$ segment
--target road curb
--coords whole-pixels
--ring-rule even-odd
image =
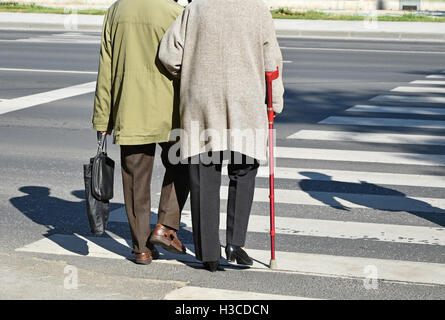
[[[28,13],[24,14],[5,12],[0,12],[0,29],[13,29],[36,30],[67,31],[101,31],[103,22],[104,16],[98,15],[54,14],[48,14]]]
[[[432,41],[445,41],[445,32],[441,32],[443,28],[440,24],[440,30],[434,30],[427,32],[432,27],[426,24],[419,23],[419,30],[413,30],[417,25],[406,25],[409,31],[404,32],[401,24],[387,24],[381,23],[381,30],[367,30],[355,22],[315,21],[311,21],[299,20],[291,21],[280,19],[275,19],[275,24],[277,35],[285,37],[318,38],[333,38],[394,41],[398,40],[413,41],[421,41],[425,42]],[[44,31],[60,31],[102,32],[102,28],[103,16],[97,16],[79,15],[73,20],[69,20],[69,15],[29,14],[24,14],[0,13],[1,17],[0,22],[0,29],[14,29]]]
[[[420,41],[424,42],[439,41],[445,42],[445,34],[441,35],[442,34],[413,33],[387,32],[370,32],[348,31],[329,31],[307,30],[298,31],[294,30],[283,30],[277,29],[276,33],[278,37],[290,37],[313,38],[335,38],[350,39],[373,40],[385,40],[408,41]]]
[[[75,28],[67,28],[62,24],[57,24],[41,22],[42,23],[28,22],[30,23],[24,22],[0,22],[0,29],[7,30],[23,30],[34,31],[32,30],[39,31],[72,31],[95,32],[102,32],[102,27],[92,24],[80,24]]]

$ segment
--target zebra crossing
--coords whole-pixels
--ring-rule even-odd
[[[320,209],[351,210],[365,209],[386,214],[394,212],[421,213],[423,217],[445,213],[445,198],[435,196],[409,196],[397,191],[398,187],[444,189],[445,175],[436,175],[425,173],[431,168],[445,167],[445,154],[428,153],[419,147],[439,148],[445,146],[445,139],[441,134],[445,126],[445,121],[432,119],[445,115],[440,103],[445,103],[445,98],[439,95],[445,92],[445,81],[429,79],[445,79],[443,75],[427,75],[425,80],[412,81],[409,86],[397,87],[391,91],[409,93],[405,96],[383,95],[370,99],[371,104],[355,105],[345,110],[345,115],[328,117],[320,121],[318,126],[293,133],[286,138],[285,147],[279,140],[276,152],[278,166],[275,170],[276,181],[340,183],[346,183],[355,188],[372,185],[382,188],[392,187],[395,191],[389,194],[369,193],[353,190],[328,191],[324,190],[301,190],[277,186],[276,193],[277,210],[276,225],[277,236],[291,237],[295,244],[303,237],[382,243],[392,250],[397,250],[396,245],[413,246],[413,250],[439,248],[442,253],[439,262],[376,258],[369,251],[369,256],[340,255],[292,251],[277,251],[278,270],[268,270],[270,254],[267,242],[260,248],[246,248],[255,262],[252,268],[240,272],[288,273],[320,275],[334,277],[365,278],[367,267],[375,267],[378,272],[375,277],[379,280],[421,284],[445,285],[445,266],[443,256],[445,252],[445,226],[442,222],[418,225],[396,221],[383,223],[311,217],[310,213],[297,215],[307,206]],[[81,256],[89,258],[126,259],[130,257],[130,241],[108,232],[109,237],[100,238],[75,235],[53,234],[16,250],[22,252]],[[206,298],[210,292],[233,298],[237,296],[244,297],[242,293],[219,292],[215,289],[186,287],[170,293],[165,299]],[[180,264],[185,263],[192,265],[200,263],[194,258],[193,244],[187,243],[188,255],[178,256],[161,250],[161,258],[154,263]],[[266,213],[253,210],[249,225],[249,234],[267,234],[269,230],[269,219]],[[256,187],[254,202],[267,207],[269,190],[260,184]],[[380,165],[393,166],[413,166],[413,173],[400,173],[387,170],[376,171],[375,167]],[[126,210],[122,207],[113,211],[110,216],[110,223],[127,223]],[[325,161],[326,167],[289,165],[281,166],[284,160],[296,163],[307,161]],[[185,209],[181,222],[184,229],[191,230],[191,214]],[[364,148],[369,145],[388,147],[383,151],[354,150],[358,144]],[[259,167],[258,179],[267,180],[269,173],[267,167]],[[279,299],[284,297],[257,293],[256,298]],[[228,188],[224,185],[221,189],[221,200],[227,200]],[[88,248],[86,253],[76,246],[80,238]],[[313,141],[312,147],[298,147],[300,141]],[[350,169],[350,164],[361,163],[365,169],[355,170]],[[221,230],[225,230],[225,214],[221,213]],[[281,205],[293,208],[282,216]],[[332,148],[327,149],[319,146],[327,142],[333,143]],[[409,152],[400,152],[400,146],[410,146]],[[409,128],[410,132],[406,134],[400,132],[398,128]],[[407,118],[392,118],[388,115],[411,116]],[[337,168],[330,168],[329,163],[337,163]],[[152,213],[152,223],[156,223],[156,215]],[[222,260],[223,265],[229,265],[228,261]],[[342,142],[341,148],[334,144]],[[299,299],[304,297],[285,297]],[[425,85],[437,87],[420,87]]]

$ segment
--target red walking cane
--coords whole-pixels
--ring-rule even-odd
[[[276,270],[277,266],[275,258],[275,210],[274,203],[275,205],[274,196],[274,137],[273,133],[274,115],[272,99],[272,81],[279,77],[279,69],[277,66],[277,70],[272,72],[266,72],[267,99],[267,109],[269,128],[269,161],[270,183],[270,225],[271,247],[271,258],[269,267]]]

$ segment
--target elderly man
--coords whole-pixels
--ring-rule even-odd
[[[182,159],[189,158],[189,164],[192,219],[196,258],[204,262],[204,267],[213,272],[217,270],[220,258],[219,229],[221,170],[221,159],[223,155],[230,159],[228,169],[230,184],[228,190],[226,248],[227,260],[251,266],[252,260],[243,249],[254,194],[255,178],[260,160],[266,159],[267,123],[265,100],[265,71],[273,71],[282,66],[282,57],[277,41],[273,22],[270,12],[262,0],[194,0],[166,32],[160,46],[159,58],[173,76],[181,77],[180,108],[182,129],[181,140]],[[279,114],[283,107],[283,84],[281,77],[273,83],[273,94],[274,111]]]
[[[153,244],[157,244],[174,253],[185,254],[185,248],[177,237],[180,221],[180,214],[188,195],[187,169],[183,166],[171,164],[168,154],[171,146],[169,142],[170,131],[179,125],[178,108],[177,85],[163,67],[157,57],[159,44],[165,32],[171,24],[184,9],[172,0],[119,0],[112,5],[105,16],[93,119],[94,129],[101,134],[110,133],[114,128],[114,141],[121,146],[121,163],[125,206],[131,230],[133,252],[137,264],[148,264],[159,255]],[[150,224],[151,201],[150,188],[156,145],[162,148],[161,158],[166,170],[163,181],[158,214],[158,223],[152,234]]]

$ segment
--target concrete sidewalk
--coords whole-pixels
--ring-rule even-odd
[[[14,253],[0,253],[0,281],[1,285],[0,300],[111,300],[161,300],[168,294],[177,289],[187,286],[187,282],[168,280],[155,280],[139,274],[133,276],[109,274],[87,269],[70,266],[66,261],[45,259]],[[73,280],[79,284],[73,288]],[[132,267],[132,262],[127,263]]]
[[[318,20],[275,19],[275,23],[278,36],[315,37],[324,37],[376,39],[401,40],[432,41],[445,41],[445,23],[401,22],[378,22],[374,24],[361,21],[340,21]],[[0,28],[5,29],[25,29],[67,31],[75,30],[80,31],[101,31],[103,20],[103,16],[91,15],[72,15],[50,14],[16,13],[0,12]]]
[[[342,21],[320,20],[314,20],[276,19],[275,24],[278,35],[287,35],[305,37],[329,37],[352,38],[377,39],[431,41],[445,41],[445,23],[423,22],[383,22],[379,21],[374,23],[362,21]]]
[[[101,31],[104,17],[99,15],[79,15],[69,14],[65,15],[61,14],[46,14],[24,13],[0,12],[0,29],[24,29],[43,30],[66,31],[74,30],[85,31]]]

